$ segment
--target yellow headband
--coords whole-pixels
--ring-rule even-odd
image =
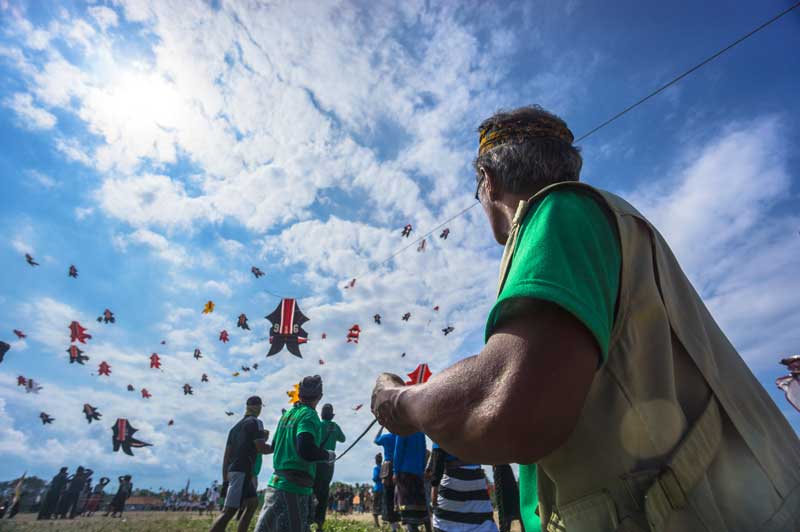
[[[534,124],[512,124],[500,129],[495,129],[490,131],[486,129],[480,131],[479,146],[479,156],[498,146],[514,142],[521,142],[533,138],[557,138],[571,145],[574,139],[572,132],[566,127],[556,123],[550,122],[543,123],[539,122]]]

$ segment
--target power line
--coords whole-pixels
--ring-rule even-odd
[[[584,139],[615,121],[627,113],[668,88],[687,76],[711,62],[726,52],[758,32],[767,27],[800,6],[800,1],[734,41],[725,47],[657,89],[589,131],[575,140],[576,143]]]

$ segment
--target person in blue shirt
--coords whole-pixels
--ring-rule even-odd
[[[382,453],[377,453],[375,457],[375,464],[372,475],[373,486],[372,509],[372,514],[376,528],[380,528],[379,517],[382,512],[382,508],[383,484],[380,475],[383,458]]]
[[[389,432],[383,433],[384,428],[381,428],[373,443],[382,447],[384,460],[381,467],[379,477],[383,485],[381,514],[383,522],[390,524],[392,531],[397,530],[400,517],[395,509],[394,499],[395,495],[394,473],[392,463],[394,456],[396,436]]]
[[[396,488],[396,500],[402,523],[408,532],[417,532],[420,525],[424,525],[426,531],[430,532],[431,528],[429,517],[423,476],[425,467],[426,455],[426,444],[425,435],[420,431],[407,436],[396,436],[393,465]]]

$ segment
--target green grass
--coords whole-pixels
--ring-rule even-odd
[[[99,516],[63,521],[36,521],[34,515],[21,515],[12,520],[0,520],[0,531],[5,532],[111,532],[207,532],[210,528],[212,521],[210,517],[195,514],[152,512],[134,512],[125,514],[125,520],[106,518]],[[374,532],[378,530],[371,524],[371,516],[365,514],[349,519],[330,517],[326,520],[325,532]],[[228,532],[236,530],[236,522],[234,521],[228,525]],[[249,530],[254,529],[255,517]],[[390,527],[383,527],[381,531],[388,531]]]

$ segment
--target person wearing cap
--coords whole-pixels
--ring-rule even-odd
[[[791,426],[721,330],[681,268],[666,241],[646,217],[619,196],[579,182],[582,159],[566,122],[538,106],[532,106],[495,114],[479,126],[479,148],[475,163],[476,193],[497,242],[504,246],[496,301],[487,318],[483,351],[459,362],[421,385],[406,387],[397,375],[382,374],[373,391],[372,409],[381,424],[401,436],[420,431],[466,462],[487,464],[520,463],[520,508],[526,530],[694,532],[714,530],[800,531],[800,444]],[[698,210],[711,207],[696,201]]]
[[[255,528],[255,532],[308,532],[311,514],[314,481],[317,463],[333,464],[336,455],[334,451],[324,449],[320,446],[322,426],[316,408],[323,394],[322,380],[319,375],[305,377],[300,383],[298,392],[299,400],[283,414],[277,426],[273,440],[274,453],[273,458],[273,473],[265,493],[264,500]]]
[[[322,462],[317,464],[313,490],[316,501],[316,507],[312,521],[317,524],[317,532],[323,531],[328,503],[330,485],[334,472],[334,465]],[[335,451],[337,442],[345,442],[346,438],[339,425],[333,419],[335,415],[333,405],[329,404],[323,405],[321,413],[321,440],[320,447],[327,451]]]
[[[257,475],[260,470],[260,455],[272,453],[272,448],[266,441],[269,435],[258,418],[262,409],[262,399],[256,395],[247,399],[244,417],[229,431],[224,454],[222,469],[223,478],[222,493],[225,498],[223,511],[212,524],[211,532],[223,532],[232,518],[239,512],[240,516],[237,528],[239,532],[247,531],[258,504],[257,483]]]

